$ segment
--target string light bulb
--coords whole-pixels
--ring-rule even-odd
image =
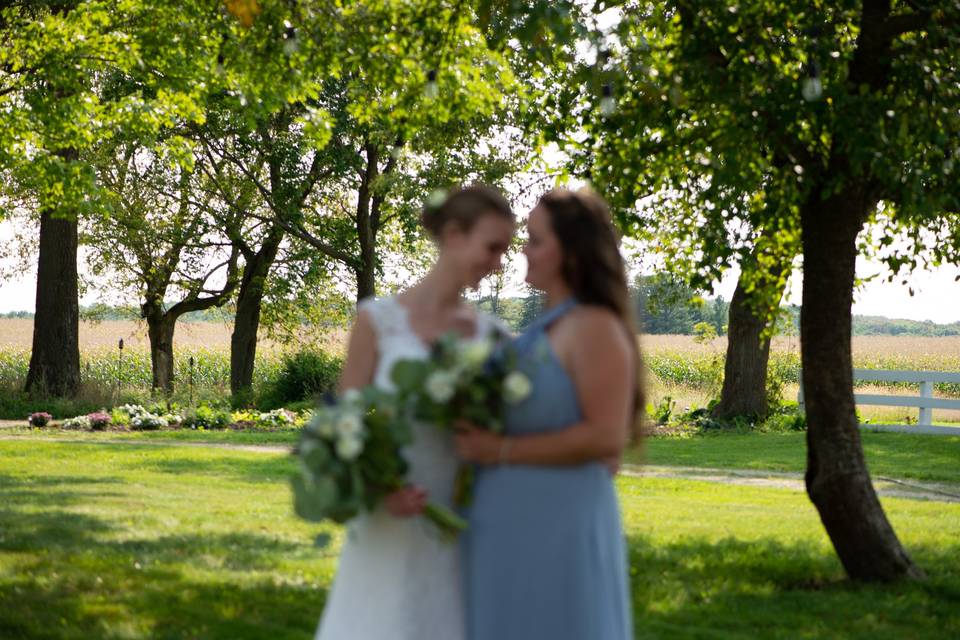
[[[807,74],[803,81],[801,91],[803,98],[808,102],[818,101],[823,96],[823,90],[819,66],[816,60],[812,60],[807,66]]]
[[[600,110],[603,115],[607,117],[612,116],[616,110],[616,101],[613,94],[613,89],[611,83],[604,83],[602,87],[602,94],[600,102]]]
[[[436,99],[439,95],[439,87],[437,81],[437,73],[436,69],[430,69],[427,73],[427,81],[423,92],[428,99]]]
[[[286,55],[292,55],[298,50],[299,46],[296,30],[289,21],[284,21],[285,30],[283,38],[283,49]]]

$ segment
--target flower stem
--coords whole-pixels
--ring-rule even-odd
[[[467,521],[448,508],[433,502],[428,502],[423,511],[424,516],[434,523],[443,534],[455,539],[457,535],[468,527]]]

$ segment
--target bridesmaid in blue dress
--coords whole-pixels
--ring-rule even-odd
[[[524,250],[528,261],[527,282],[546,293],[548,311],[515,340],[519,368],[530,377],[533,392],[522,402],[508,409],[503,436],[461,422],[457,450],[464,459],[480,465],[463,546],[468,640],[625,640],[633,638],[625,542],[612,477],[643,403],[639,373],[639,355],[632,324],[625,271],[606,203],[591,192],[557,190],[543,196],[528,219],[529,238]]]

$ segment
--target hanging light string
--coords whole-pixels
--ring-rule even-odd
[[[808,56],[808,61],[804,68],[804,76],[801,87],[801,94],[805,101],[812,102],[819,100],[823,94],[823,89],[820,66],[817,60],[817,53],[819,46],[820,27],[814,26],[808,32],[811,43],[810,52]]]
[[[433,50],[425,59],[433,58],[437,64],[426,67],[426,82],[424,86],[424,96],[431,100],[438,98],[440,94],[438,79],[441,70],[445,68],[450,54],[449,43],[453,32],[456,28],[458,17],[464,14],[466,2],[459,0],[450,9],[449,19],[437,38],[432,38]],[[422,14],[424,20],[428,17]]]

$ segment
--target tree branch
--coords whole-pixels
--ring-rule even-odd
[[[200,282],[205,283],[212,275],[225,265],[227,266],[227,280],[223,288],[218,290],[216,294],[206,297],[200,297],[199,293],[206,291],[201,283],[199,290],[194,292],[191,296],[173,305],[165,314],[175,318],[192,311],[198,311],[217,306],[221,306],[229,299],[239,282],[237,275],[237,266],[239,254],[238,249],[234,247],[228,260],[215,266]]]
[[[921,11],[916,13],[904,14],[889,17],[878,29],[876,35],[878,39],[887,43],[904,34],[920,30],[929,25],[932,19],[932,13],[929,11]]]
[[[298,226],[293,226],[288,222],[278,217],[276,221],[282,229],[313,247],[328,257],[341,262],[347,266],[353,268],[356,264],[356,259],[352,255],[333,246],[308,232],[304,229]]]

